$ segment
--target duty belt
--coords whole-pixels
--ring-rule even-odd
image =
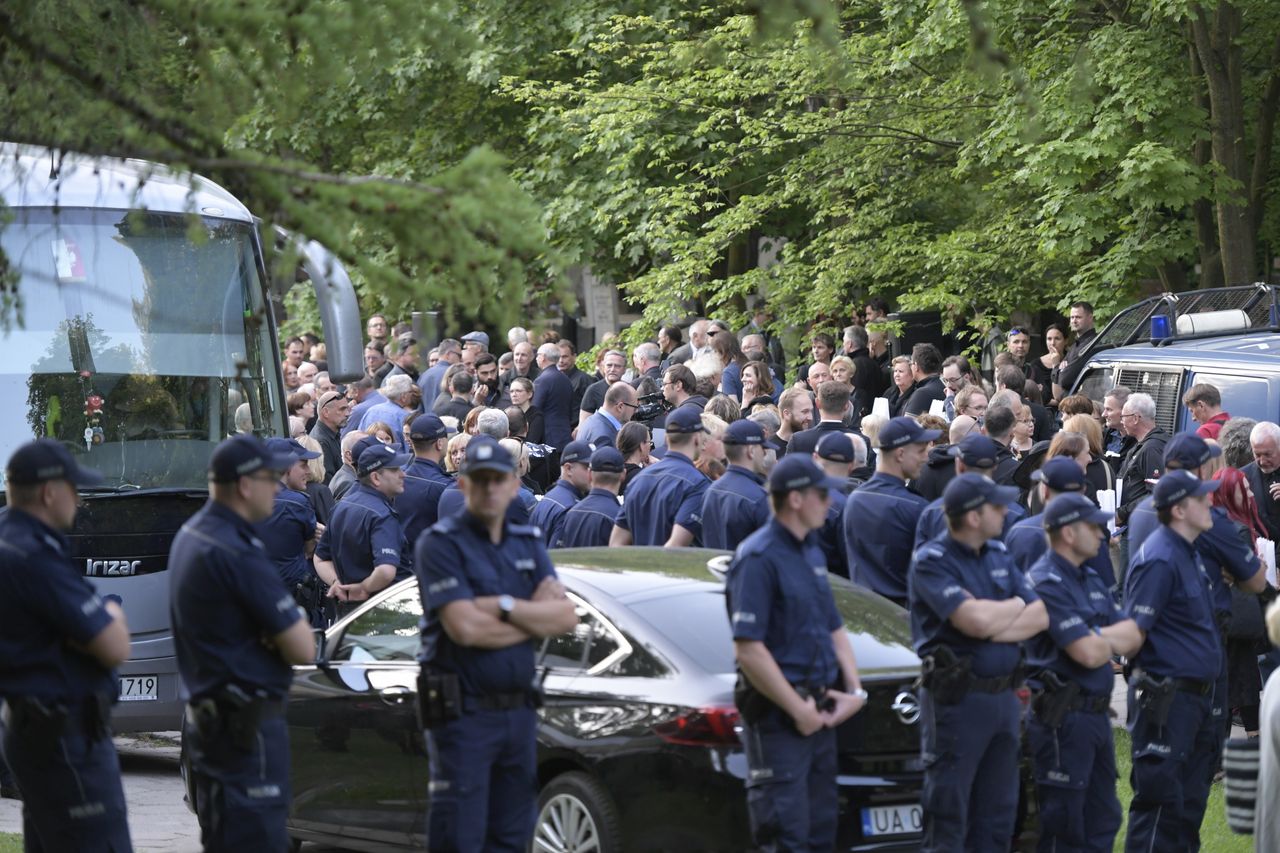
[[[1208,695],[1214,690],[1214,683],[1210,681],[1202,681],[1194,679],[1171,676],[1171,681],[1177,691],[1202,696]],[[1155,678],[1161,678],[1145,670],[1135,669],[1133,673],[1134,677],[1139,679],[1145,675]]]
[[[1005,676],[984,678],[978,677],[970,677],[968,685],[970,690],[988,693],[999,693],[1013,688],[1021,683],[1018,673],[1013,673]]]

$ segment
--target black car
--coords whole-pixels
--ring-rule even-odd
[[[604,548],[552,551],[557,570],[577,605],[581,621],[573,633],[545,641],[541,658],[548,670],[538,736],[539,811],[533,849],[542,851],[743,850],[751,847],[743,784],[746,766],[733,699],[733,648],[721,577],[728,555],[699,549]],[[292,838],[360,849],[422,849],[428,803],[428,765],[424,737],[415,724],[415,686],[421,605],[416,581],[408,580],[388,589],[327,631],[319,663],[297,668],[288,711],[293,761],[293,801],[288,827]],[[840,850],[915,848],[921,829],[918,707],[912,685],[920,666],[911,648],[904,610],[834,575],[830,583],[849,632],[869,699],[866,708],[840,728]]]

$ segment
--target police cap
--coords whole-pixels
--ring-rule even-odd
[[[1019,493],[1017,488],[1001,486],[981,474],[968,472],[957,475],[946,487],[943,494],[943,505],[946,515],[954,517],[979,508],[985,504],[1007,505],[1016,501]]]
[[[764,445],[764,430],[757,422],[746,419],[740,419],[729,424],[725,431],[722,441],[725,445]]]
[[[291,468],[298,459],[291,451],[273,452],[261,438],[248,434],[240,434],[225,440],[216,447],[210,461],[209,470],[212,481],[223,483],[232,482],[261,470],[282,472]]]
[[[1172,461],[1177,463],[1176,467],[1189,470],[1197,469],[1210,460],[1222,455],[1222,447],[1209,443],[1195,433],[1180,433],[1169,440],[1164,449],[1164,462],[1167,468]]]
[[[969,433],[960,442],[949,447],[948,454],[953,457],[961,459],[966,466],[986,469],[995,467],[998,456],[998,448],[996,442],[984,435],[976,433]]]
[[[1044,510],[1043,525],[1046,530],[1054,530],[1081,521],[1097,524],[1104,524],[1114,517],[1112,513],[1103,511],[1085,496],[1078,493],[1064,493],[1051,499]]]
[[[594,472],[607,472],[620,473],[625,470],[625,461],[623,456],[617,448],[609,446],[604,446],[595,450],[590,459],[590,470]]]
[[[769,478],[769,490],[774,493],[784,493],[819,486],[825,488],[827,479],[825,474],[811,458],[800,455],[787,455],[774,466]]]
[[[1186,498],[1203,495],[1217,490],[1222,485],[1220,481],[1212,480],[1202,481],[1188,470],[1175,469],[1167,472],[1159,479],[1153,491],[1153,504],[1157,510],[1171,507]]]
[[[78,486],[96,485],[103,481],[103,476],[96,470],[79,466],[69,450],[60,442],[46,437],[22,444],[13,454],[8,461],[6,476],[8,481],[19,484],[33,484],[58,480],[67,480]]]
[[[1041,482],[1054,492],[1083,492],[1087,485],[1086,473],[1073,458],[1062,456],[1051,458],[1044,463],[1042,467],[1031,474],[1031,480]]]
[[[885,450],[895,449],[910,444],[932,442],[941,436],[941,430],[925,430],[912,417],[900,416],[890,419],[880,431],[878,438],[878,448]]]

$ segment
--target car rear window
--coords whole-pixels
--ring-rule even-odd
[[[732,673],[735,668],[733,643],[724,595],[719,592],[684,592],[673,596],[647,599],[629,604],[631,610],[649,623],[700,666],[711,673]]]

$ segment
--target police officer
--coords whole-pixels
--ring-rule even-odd
[[[619,498],[625,471],[625,461],[620,451],[613,447],[600,447],[592,454],[590,463],[591,489],[587,495],[565,514],[558,540],[553,546],[559,548],[586,547],[603,547],[608,545],[612,528],[621,509]]]
[[[565,445],[561,453],[561,477],[537,502],[530,514],[529,523],[539,528],[542,532],[545,541],[549,546],[557,541],[564,516],[589,490],[591,478],[589,464],[593,448],[586,441],[572,441]]]
[[[1047,628],[1047,613],[1024,575],[1017,571],[1000,539],[1007,508],[1019,496],[1016,488],[999,486],[987,477],[971,472],[957,475],[943,491],[949,533],[926,543],[914,554],[909,583],[909,608],[913,643],[922,660],[921,747],[925,773],[922,801],[925,823],[924,850],[1006,850],[1013,831],[1017,803],[1020,707],[1014,691],[1019,684],[1020,642]]]
[[[404,467],[412,458],[376,441],[360,452],[357,470],[359,482],[349,495],[337,504],[330,524],[322,536],[316,550],[315,571],[329,586],[328,594],[338,600],[339,613],[347,612],[396,580],[409,576],[411,558],[400,521],[392,503],[404,490]]]
[[[767,523],[770,518],[765,489],[765,440],[763,428],[753,420],[741,419],[727,425],[722,440],[728,465],[724,474],[705,491],[702,506],[702,544],[708,548],[735,550],[740,542]]]
[[[981,434],[966,435],[958,444],[948,446],[947,452],[953,459],[956,474],[971,472],[977,473],[995,481],[999,465],[1001,444]],[[915,529],[915,546],[919,549],[925,542],[947,534],[948,530],[943,498],[939,497],[927,505],[921,513]],[[1005,516],[1005,526],[1001,538],[1010,531],[1014,524],[1024,518],[1025,510],[1017,503],[1009,506]]]
[[[826,476],[830,502],[826,520],[817,534],[818,543],[826,558],[828,570],[843,577],[849,577],[843,522],[843,512],[847,497],[854,487],[848,478],[856,461],[854,442],[863,439],[843,432],[831,431],[820,437],[813,453],[813,459]]]
[[[1040,805],[1040,851],[1111,851],[1122,817],[1115,790],[1116,768],[1109,710],[1114,679],[1111,657],[1130,654],[1137,648],[1138,626],[1122,613],[1108,581],[1091,568],[1091,562],[1107,544],[1106,523],[1111,517],[1082,494],[1080,490],[1061,490],[1047,501],[1044,513],[1033,517],[1048,537],[1048,548],[1032,565],[1027,575],[1048,612],[1049,629],[1027,642],[1035,695],[1028,730]],[[1048,462],[1065,462],[1079,470],[1073,459],[1057,457]],[[1042,487],[1059,473],[1051,470]],[[1030,527],[1029,520],[1014,528]]]
[[[1084,494],[1088,486],[1085,470],[1071,457],[1055,457],[1046,461],[1041,468],[1031,473],[1031,479],[1039,484],[1042,504],[1046,506],[1055,497],[1066,494]],[[1050,548],[1045,533],[1045,514],[1041,513],[1020,520],[1007,531],[1004,541],[1015,564],[1021,571],[1027,572]],[[1103,540],[1097,552],[1086,561],[1087,568],[1096,573],[1110,590],[1116,583],[1107,540]]]
[[[468,443],[460,481],[467,502],[462,513],[444,518],[422,535],[416,546],[414,564],[423,597],[424,619],[420,697],[431,757],[431,799],[428,823],[428,848],[443,851],[525,851],[534,825],[537,783],[535,761],[536,730],[535,639],[571,631],[577,623],[574,607],[559,584],[538,529],[506,520],[507,504],[515,499],[519,483],[511,455],[490,437],[481,435]]]
[[[828,584],[826,563],[813,535],[825,522],[829,497],[827,477],[808,456],[788,455],[775,466],[768,481],[773,518],[741,544],[729,568],[726,589],[740,678],[735,696],[744,724],[743,738],[748,760],[747,799],[755,844],[766,850],[832,850],[837,832],[836,727],[863,707],[865,700],[854,654]]]
[[[919,475],[927,457],[928,443],[942,435],[939,430],[925,430],[911,417],[897,417],[891,419],[879,432],[876,473],[849,496],[844,509],[843,523],[850,577],[856,582],[904,606],[907,596],[907,574],[911,556],[913,538],[920,515],[926,504],[923,498],[907,489],[906,481]]]
[[[307,460],[317,458],[320,454],[306,449],[295,439],[271,438],[266,441],[268,450],[277,456],[292,455],[296,461],[283,474],[271,517],[255,526],[255,533],[263,543],[268,557],[274,564],[281,578],[305,612],[312,627],[326,628],[327,622],[325,595],[327,589],[315,573],[310,562],[316,545],[317,523],[313,507],[305,491],[308,474]]]
[[[102,482],[100,473],[80,466],[61,442],[42,438],[20,446],[8,461],[6,476],[6,510],[0,513],[0,625],[0,696],[3,700],[4,757],[23,796],[23,828],[26,850],[131,850],[118,758],[110,736],[110,709],[118,694],[113,669],[129,658],[129,631],[118,603],[103,601],[69,558],[66,532],[72,528],[79,503],[77,488]]]
[[[195,779],[196,805],[205,851],[286,851],[290,844],[284,827],[290,801],[288,738],[283,713],[292,674],[290,665],[311,662],[315,646],[306,620],[267,556],[253,526],[271,516],[281,473],[296,464],[294,454],[273,454],[262,440],[252,435],[238,435],[219,444],[210,461],[210,499],[179,531],[170,550],[170,607],[181,686],[189,698],[183,734]]]
[[[627,485],[626,501],[610,537],[610,546],[645,545],[680,547],[698,544],[701,534],[702,500],[711,481],[694,466],[702,447],[705,433],[699,406],[682,404],[668,415],[666,423],[667,451],[660,461],[641,470]]]
[[[1124,603],[1140,630],[1139,649],[1131,658],[1129,705],[1132,758],[1133,797],[1130,803],[1126,848],[1132,850],[1199,849],[1199,833],[1223,730],[1212,715],[1214,686],[1220,670],[1222,651],[1213,615],[1213,606],[1206,569],[1193,543],[1214,526],[1208,494],[1220,486],[1219,481],[1200,481],[1192,472],[1178,469],[1164,473],[1151,493],[1160,525],[1133,554],[1125,581]]]
[[[429,413],[417,416],[410,424],[409,438],[415,455],[405,469],[404,490],[395,500],[395,508],[402,522],[407,543],[411,549],[420,534],[438,520],[438,506],[440,495],[453,483],[453,479],[443,468],[442,461],[447,449],[447,427],[438,416]]]

